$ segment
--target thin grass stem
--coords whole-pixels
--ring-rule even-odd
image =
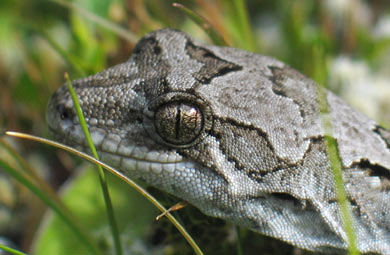
[[[233,0],[232,2],[234,6],[234,10],[236,11],[237,22],[239,25],[239,30],[244,39],[243,40],[246,44],[246,49],[250,51],[255,52],[257,51],[257,47],[250,24],[249,20],[248,13],[245,2],[245,0]]]
[[[121,172],[106,164],[85,153],[79,151],[73,148],[60,143],[43,138],[22,133],[10,131],[6,131],[6,135],[35,141],[49,145],[69,152],[87,160],[94,164],[98,164],[113,174],[119,177],[147,199],[157,208],[163,213],[168,210],[156,200],[153,196],[140,186]],[[196,243],[184,228],[173,216],[170,212],[165,213],[165,215],[178,230],[188,242],[191,246],[197,255],[202,255],[203,253]]]
[[[318,85],[317,90],[318,99],[322,118],[323,127],[325,131],[325,140],[327,147],[327,152],[330,163],[330,165],[333,175],[337,197],[339,203],[341,216],[343,223],[343,227],[346,233],[348,241],[348,250],[350,255],[358,255],[359,253],[356,242],[356,237],[355,232],[353,227],[351,206],[347,197],[344,185],[342,174],[342,169],[343,169],[341,161],[339,154],[338,145],[336,140],[333,135],[332,128],[332,123],[331,123],[329,106],[327,100],[327,91],[322,87]]]
[[[23,176],[20,172],[13,168],[4,161],[0,159],[0,166],[2,169],[28,189],[39,198],[52,209],[73,231],[82,241],[91,253],[92,254],[97,254],[101,255],[101,253],[97,246],[92,240],[89,235],[80,228],[62,209],[58,204],[54,201],[43,191],[36,185],[34,185],[32,181],[27,177]]]
[[[109,192],[107,184],[107,179],[105,173],[100,165],[96,165],[98,170],[99,178],[101,186],[106,207],[106,211],[109,223],[110,228],[114,242],[115,249],[117,255],[122,255],[123,251],[118,229]],[[79,104],[77,96],[67,73],[65,73],[65,78],[67,82],[68,86],[79,121],[88,144],[93,156],[99,161],[99,157],[98,155],[90,134],[84,117],[82,111],[80,104]]]
[[[24,253],[20,251],[14,249],[5,245],[1,244],[0,245],[0,249],[5,250],[3,251],[9,252],[15,255],[29,255],[26,253]]]
[[[202,28],[215,44],[221,46],[228,46],[228,44],[215,28],[208,22],[206,18],[202,17],[201,15],[179,3],[173,3],[172,6],[178,8],[184,12],[189,18]]]

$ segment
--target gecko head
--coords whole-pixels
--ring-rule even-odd
[[[278,238],[304,248],[328,252],[327,247],[344,249],[348,242],[343,240],[344,236],[333,190],[333,177],[323,136],[322,121],[318,107],[316,84],[274,59],[231,48],[200,45],[181,32],[168,29],[150,33],[140,40],[128,61],[91,76],[73,82],[93,140],[101,159],[120,170],[128,176],[137,178],[188,201],[207,214],[231,220],[239,224]],[[389,247],[385,241],[379,251],[378,240],[388,240],[388,217],[389,207],[385,206],[388,199],[389,131],[377,127],[373,130],[374,122],[353,111],[334,95],[328,93],[326,98],[329,104],[334,135],[339,147],[341,160],[360,162],[343,170],[343,176],[347,182],[346,188],[355,204],[351,206],[354,211],[359,240],[370,239],[366,242],[374,247],[362,251],[388,253]],[[62,86],[52,97],[48,105],[47,120],[49,127],[59,140],[82,150],[87,150],[86,142],[66,86]],[[293,236],[291,230],[298,231]]]
[[[227,198],[215,198],[215,194],[222,196],[244,196],[251,192],[251,185],[255,185],[266,171],[278,168],[283,162],[274,151],[279,148],[283,153],[284,144],[303,144],[297,151],[293,145],[287,155],[295,160],[307,144],[300,138],[278,135],[283,132],[298,134],[303,133],[287,128],[281,129],[277,127],[301,121],[296,115],[293,101],[276,95],[271,91],[271,82],[265,75],[271,75],[268,65],[282,66],[279,62],[236,49],[201,45],[181,32],[169,29],[149,33],[138,42],[131,57],[127,62],[114,66],[94,75],[73,81],[73,85],[80,102],[93,141],[102,160],[119,169],[129,176],[141,179],[168,192],[176,194],[200,208],[219,215],[225,214],[216,211],[216,200],[225,208],[230,206]],[[88,150],[82,129],[77,118],[69,92],[64,84],[51,98],[47,112],[47,121],[56,138],[81,150]],[[280,114],[280,109],[291,109],[290,113]],[[238,183],[246,185],[234,185]]]
[[[217,176],[203,164],[192,157],[192,148],[198,147],[199,152],[206,141],[213,124],[212,109],[205,100],[194,92],[193,88],[197,82],[189,70],[200,70],[202,65],[184,53],[188,38],[181,32],[170,30],[163,30],[146,35],[136,46],[132,56],[128,61],[91,76],[77,80],[72,82],[94,143],[101,159],[122,171],[128,176],[142,179],[148,183],[159,187],[171,193],[190,193],[199,195],[199,185],[208,191],[210,178],[200,178],[206,175]],[[80,150],[89,151],[70,95],[65,84],[52,95],[47,108],[46,118],[49,128],[57,139]],[[174,70],[173,66],[179,66],[178,61],[191,69]],[[187,185],[182,183],[192,183]]]

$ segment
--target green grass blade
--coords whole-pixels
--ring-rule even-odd
[[[16,255],[27,255],[27,254],[14,249],[9,247],[2,244],[0,244],[0,249],[5,250],[3,251],[9,252]]]
[[[116,252],[117,255],[122,255],[123,251],[118,229],[113,210],[112,204],[107,185],[107,181],[105,173],[100,165],[97,165],[99,176],[100,181],[105,203],[106,205],[106,210],[111,231],[114,241]],[[77,114],[79,121],[88,144],[93,156],[99,161],[99,158],[88,129],[88,128],[75,92],[71,82],[67,73],[66,72],[65,77],[66,81],[67,79],[68,86]]]
[[[177,3],[173,3],[172,6],[178,8],[184,12],[188,17],[202,28],[212,40],[216,45],[223,46],[228,46],[228,44],[227,43],[214,27],[203,17],[197,13],[188,8],[181,4]]]
[[[32,31],[38,34],[47,41],[60,56],[65,60],[80,77],[82,76],[86,76],[85,72],[77,60],[61,47],[49,34],[39,27],[34,25],[28,24],[21,25]]]
[[[101,253],[96,244],[92,240],[92,238],[71,219],[62,209],[55,201],[51,200],[49,196],[32,182],[30,179],[25,177],[18,171],[7,164],[7,163],[0,159],[0,166],[2,169],[28,189],[45,203],[67,224],[86,246],[90,250],[91,254],[101,254]]]
[[[76,59],[75,59],[56,42],[49,34],[44,31],[40,31],[42,36],[46,39],[49,44],[53,47],[55,51],[61,55],[70,65],[77,73],[80,76],[86,76],[86,73]]]
[[[84,17],[90,20],[112,32],[116,34],[120,37],[124,39],[133,44],[134,44],[138,41],[139,37],[136,35],[114,23],[108,20],[98,16],[76,5],[71,2],[59,0],[51,0],[54,2],[60,5],[70,9],[78,12]]]
[[[69,209],[58,196],[55,191],[51,187],[51,186],[47,184],[21,156],[3,139],[0,136],[0,144],[13,158],[19,165],[21,169],[28,177],[34,181],[34,185],[40,189],[43,193],[47,195],[48,199],[52,201],[56,204],[59,210],[71,221],[72,221],[74,226],[78,226],[79,231],[90,240],[92,239],[87,232],[83,227],[79,220],[73,215]]]
[[[243,250],[242,241],[241,230],[239,226],[235,226],[235,231],[237,238],[237,255],[244,255]]]
[[[65,209],[66,206],[65,206],[56,194],[54,190],[51,187],[51,186],[46,183],[34,170],[19,153],[12,148],[5,140],[0,137],[0,146],[2,146],[9,154],[19,165],[23,171],[33,179],[41,189],[45,191],[54,200]]]
[[[147,199],[167,217],[171,222],[178,230],[188,242],[191,246],[197,255],[202,255],[203,253],[192,238],[184,228],[163,205],[162,205],[150,194],[144,189],[129,178],[119,171],[104,163],[85,153],[79,151],[73,148],[54,141],[22,133],[7,131],[6,133],[7,135],[31,140],[50,145],[69,152],[87,160],[92,163],[97,164],[101,166],[113,174],[117,176],[130,185]]]
[[[327,147],[327,152],[329,160],[335,183],[335,187],[339,204],[340,205],[341,217],[343,221],[343,226],[348,238],[348,250],[350,255],[358,255],[359,253],[356,244],[356,237],[355,232],[353,227],[351,207],[346,193],[342,176],[342,169],[343,169],[341,161],[339,154],[338,145],[336,140],[333,136],[331,119],[329,113],[329,106],[327,102],[327,91],[319,85],[317,87],[317,92],[320,110],[322,118],[323,125],[325,132],[325,140]]]
[[[236,32],[240,33],[239,34],[241,44],[242,42],[242,47],[248,51],[257,52],[257,45],[253,35],[249,20],[248,13],[245,2],[245,0],[228,0],[224,1],[230,8],[233,13],[231,14],[231,18],[234,23],[236,27]]]

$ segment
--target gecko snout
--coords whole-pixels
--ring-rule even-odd
[[[56,132],[65,130],[66,129],[72,125],[75,117],[75,114],[73,108],[73,104],[70,104],[58,99],[57,93],[55,93],[51,98],[48,104],[48,105],[46,113],[46,118],[48,125],[51,130]]]

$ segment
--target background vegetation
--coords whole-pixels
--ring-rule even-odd
[[[68,71],[72,78],[81,77],[80,72],[92,74],[110,66],[124,61],[130,56],[135,40],[151,30],[167,27],[180,29],[200,40],[211,43],[206,34],[178,8],[172,7],[172,1],[144,0],[115,0],[107,1],[87,0],[73,1],[90,14],[67,8],[57,2],[46,0],[1,0],[0,5],[0,132],[7,130],[19,131],[50,138],[45,121],[45,110],[49,97],[64,82],[63,73]],[[245,31],[238,17],[237,7],[230,0],[187,0],[178,2],[201,14],[218,30],[230,45],[273,56],[289,64],[340,95],[352,104],[385,126],[390,127],[390,5],[388,0],[325,0],[321,1],[305,0],[247,0],[251,30]],[[21,169],[20,162],[31,168],[51,186],[60,190],[68,205],[98,241],[98,247],[107,252],[112,251],[112,243],[106,222],[105,212],[97,179],[82,161],[66,153],[41,144],[0,136],[0,159],[15,169]],[[58,218],[45,214],[47,207],[16,180],[3,172],[0,165],[0,243],[4,242],[20,250],[42,254],[86,254],[85,248],[68,228]],[[111,175],[109,185],[127,254],[191,254],[192,250],[171,225],[165,220],[155,223],[154,218],[159,212],[144,199]],[[203,216],[194,208],[187,208],[177,214],[195,240],[206,254],[237,254],[241,250],[243,254],[290,254],[303,254],[288,245],[242,229],[237,230],[240,237],[238,242],[234,228],[224,222]],[[125,39],[116,32],[91,19],[91,14],[112,22],[131,32],[133,37]],[[178,201],[152,190],[168,207]]]

